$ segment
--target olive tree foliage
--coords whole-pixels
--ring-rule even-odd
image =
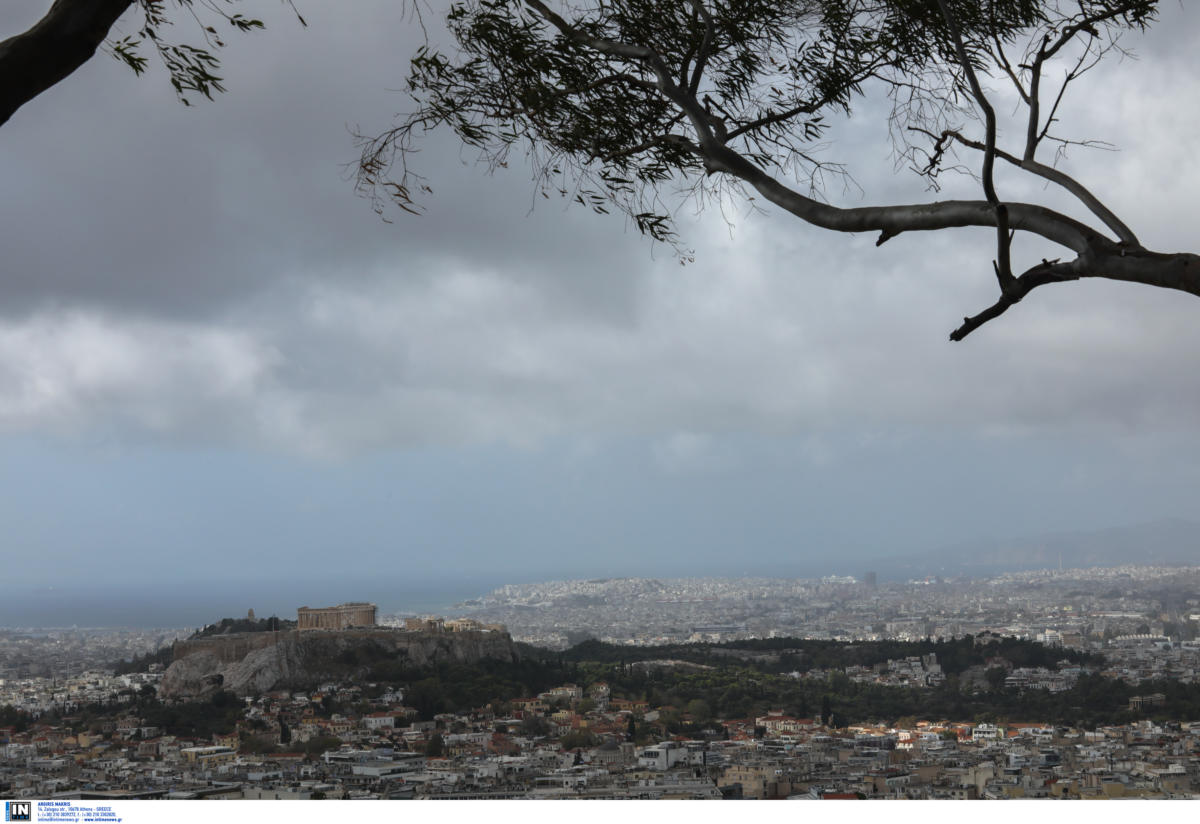
[[[672,243],[686,260],[671,217],[683,198],[722,204],[739,197],[772,204],[815,226],[839,232],[878,232],[878,245],[901,233],[971,226],[996,227],[993,268],[1000,292],[995,304],[963,322],[949,337],[960,340],[1040,286],[1094,276],[1200,293],[1200,257],[1188,253],[1164,254],[1145,249],[1128,225],[1058,164],[1063,147],[1081,142],[1059,134],[1058,112],[1069,87],[1106,55],[1122,53],[1121,35],[1147,27],[1157,15],[1153,0],[458,0],[445,16],[452,47],[425,45],[413,56],[407,86],[414,108],[379,136],[361,136],[357,183],[381,212],[390,204],[415,213],[431,187],[412,165],[422,137],[448,127],[492,169],[505,166],[514,151],[530,156],[542,195],[559,193],[599,212],[617,209],[654,240]],[[941,173],[967,168],[982,188],[983,198],[844,208],[825,199],[826,182],[850,171],[821,152],[833,119],[851,116],[864,90],[886,91],[892,103],[890,126],[898,157],[936,189]],[[1007,201],[996,190],[992,169],[1000,163],[1066,191],[1091,216],[1083,222],[1041,204]],[[1029,234],[1049,240],[1064,250],[1061,259],[1039,260],[1017,275],[1013,270],[1013,239]],[[998,86],[1022,107],[1019,140],[1002,146],[992,99]]]
[[[218,53],[223,46],[222,32],[247,32],[264,28],[263,22],[238,12],[239,0],[53,0],[44,16],[29,29],[0,41],[0,125],[5,124],[20,107],[67,77],[102,49],[141,75],[154,60],[162,65],[179,100],[187,106],[198,96],[211,99],[214,92],[226,91],[218,72],[220,65]],[[284,0],[301,23],[305,22],[290,0]],[[181,34],[192,42],[181,42]]]

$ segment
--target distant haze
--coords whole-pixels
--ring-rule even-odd
[[[1173,519],[1158,522],[1083,532],[1068,532],[1026,537],[1008,541],[972,542],[918,555],[879,559],[879,573],[891,577],[905,577],[909,575],[982,576],[1004,572],[1037,569],[1105,567],[1133,565],[1146,566],[1200,565],[1200,523]]]
[[[242,617],[251,607],[260,618],[273,614],[292,619],[298,606],[327,606],[356,599],[376,602],[383,613],[450,613],[454,604],[508,584],[567,579],[571,575],[550,575],[541,578],[517,575],[477,576],[468,575],[421,580],[359,577],[349,574],[324,580],[278,578],[274,581],[161,582],[153,591],[127,585],[85,588],[40,588],[12,591],[0,608],[0,626],[67,626],[196,627],[223,617]],[[1180,519],[1094,531],[1051,534],[1000,542],[978,542],[905,557],[844,557],[811,564],[786,576],[752,563],[740,573],[728,570],[654,570],[645,564],[598,577],[818,577],[837,574],[861,578],[868,570],[876,572],[880,581],[938,575],[982,577],[1006,572],[1034,569],[1137,565],[1200,565],[1200,524]]]

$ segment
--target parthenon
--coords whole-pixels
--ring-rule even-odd
[[[298,607],[298,631],[323,629],[334,630],[342,630],[352,627],[375,626],[377,607],[374,603],[360,602],[352,602],[330,607],[320,608]]]

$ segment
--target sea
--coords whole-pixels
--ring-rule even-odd
[[[88,584],[7,586],[0,602],[0,629],[80,627],[85,628],[122,628],[201,627],[226,617],[243,618],[252,610],[258,619],[274,615],[295,620],[297,607],[331,606],[352,601],[375,602],[381,614],[452,616],[456,603],[481,596],[512,581],[474,576],[417,580],[394,577],[365,579],[360,576],[330,576],[321,580],[281,578],[277,580],[248,582],[236,578],[194,581],[113,581]]]

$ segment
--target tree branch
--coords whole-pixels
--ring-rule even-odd
[[[995,46],[995,51],[993,55],[997,63],[1009,77],[1021,98],[1027,105],[1031,100],[1029,93],[1025,88],[1020,79],[1011,62],[1008,58],[1000,38],[993,31],[993,39]]]
[[[684,111],[699,137],[701,145],[718,145],[719,141],[713,135],[714,120],[705,110],[693,94],[689,94],[675,83],[666,64],[658,53],[650,48],[589,36],[581,32],[539,0],[524,0],[525,4],[532,9],[569,39],[608,55],[637,61],[647,65],[658,79],[657,89]],[[718,122],[717,127],[723,132],[725,127]]]
[[[999,204],[992,189],[990,202],[966,201],[947,201],[928,204],[852,208],[844,209],[809,198],[774,179],[758,166],[714,136],[711,116],[696,99],[677,86],[662,58],[653,49],[589,36],[579,31],[539,0],[524,0],[525,4],[567,37],[602,53],[639,62],[651,69],[658,79],[657,88],[681,109],[697,132],[698,143],[689,145],[689,151],[700,156],[709,172],[723,172],[746,181],[770,201],[813,225],[837,231],[852,232],[877,231],[890,238],[902,232],[969,226],[992,226],[1007,239],[1010,230],[1030,231],[1079,253],[1111,242],[1090,227],[1045,207],[1028,204]]]
[[[772,202],[812,224],[833,230],[850,232],[877,231],[891,236],[903,232],[966,226],[995,226],[1007,239],[1010,229],[1030,231],[1080,253],[1097,243],[1107,242],[1103,236],[1081,223],[1044,207],[1026,204],[1012,204],[998,209],[993,189],[988,203],[969,201],[951,201],[929,204],[842,209],[807,197],[777,181],[752,162],[714,136],[711,116],[696,99],[677,86],[662,58],[653,49],[589,36],[581,32],[539,0],[524,0],[525,4],[571,40],[608,55],[626,58],[646,65],[656,74],[658,89],[682,110],[696,131],[698,141],[693,150],[702,157],[708,172],[725,172],[746,181]]]
[[[118,18],[133,4],[133,0],[55,0],[46,15],[27,31],[0,42],[0,125],[4,124],[24,104],[70,75],[93,56]]]
[[[1015,166],[1061,186],[1072,194],[1087,208],[1109,227],[1121,241],[1133,245],[1140,245],[1136,235],[1090,191],[1075,179],[1060,170],[1033,160],[1021,159],[998,148],[994,150],[996,156]],[[943,138],[949,137],[965,147],[985,152],[986,146],[978,141],[970,140],[955,130],[947,130],[942,133]],[[937,139],[932,133],[922,129],[915,130]]]
[[[1189,253],[1162,254],[1138,248],[1130,249],[1118,244],[1110,244],[1103,249],[1086,251],[1069,263],[1045,260],[1033,267],[1016,279],[1015,288],[1009,293],[1003,294],[997,302],[974,317],[964,319],[963,324],[950,335],[951,341],[960,341],[980,326],[1000,315],[1034,289],[1043,285],[1086,278],[1102,278],[1177,290],[1200,297],[1200,256]]]
[[[1086,48],[1080,55],[1075,67],[1067,73],[1046,118],[1044,126],[1036,138],[1038,145],[1047,136],[1051,127],[1056,120],[1056,114],[1061,104],[1068,86],[1078,76],[1094,66],[1099,59],[1099,54],[1090,66],[1084,65],[1090,51]]]
[[[944,201],[922,204],[842,208],[809,198],[783,184],[737,152],[725,146],[701,146],[708,170],[728,173],[747,182],[769,201],[815,226],[841,232],[880,232],[892,237],[903,232],[931,230],[968,226],[994,227],[996,223],[995,209],[985,201]],[[1094,246],[1112,242],[1091,228],[1061,213],[1034,204],[1010,203],[1008,207],[1009,228],[1033,233],[1080,253]]]
[[[452,70],[445,57],[425,58],[409,87],[432,96],[402,127],[367,145],[358,180],[377,187],[390,152],[404,158],[413,129],[448,123],[467,145],[480,147],[494,169],[518,139],[526,137],[552,154],[539,160],[538,179],[547,179],[565,157],[581,185],[599,183],[600,193],[578,188],[580,202],[594,207],[608,197],[655,240],[674,237],[658,203],[658,186],[687,174],[696,193],[722,196],[727,185],[739,186],[815,227],[846,233],[877,232],[877,245],[902,233],[972,226],[995,229],[1000,298],[950,334],[959,341],[1043,285],[1095,276],[1200,294],[1200,255],[1151,253],[1140,246],[1132,231],[1075,179],[1033,158],[1039,142],[1059,139],[1044,130],[1040,93],[1046,63],[1071,42],[1103,21],[1109,29],[1138,27],[1153,16],[1154,0],[1081,1],[1074,15],[1061,9],[1077,6],[1071,0],[1015,6],[1012,19],[985,13],[989,3],[937,0],[945,25],[934,19],[917,36],[926,53],[893,53],[893,37],[908,43],[907,3],[802,3],[813,19],[795,19],[792,5],[755,0],[744,20],[736,3],[684,0],[668,15],[651,3],[586,6],[563,4],[580,18],[568,21],[545,0],[522,0],[514,5],[470,0],[467,22],[452,25],[468,61]],[[800,142],[820,133],[818,113],[832,105],[847,109],[860,79],[873,76],[909,92],[908,122],[935,142],[927,172],[932,178],[948,148],[958,144],[983,152],[983,199],[841,209],[802,192],[801,184],[785,176],[803,164]],[[997,158],[1066,189],[1099,219],[1090,225],[1038,204],[1000,201],[993,178]],[[997,115],[976,73],[997,64],[1031,110],[1024,158],[999,149]],[[1069,263],[1045,260],[1016,277],[1011,270],[1011,245],[1016,231],[1030,232],[1073,251]],[[941,131],[950,115],[984,120],[987,139],[969,140],[956,131]],[[1084,55],[1067,74],[1067,83],[1116,45],[1094,39],[1077,46]],[[1017,64],[1005,50],[1014,37],[1032,33],[1033,39]],[[823,41],[808,50],[801,30],[820,19]],[[865,9],[866,18],[836,34],[836,25]],[[843,35],[852,49],[850,65],[843,65],[838,42]],[[531,119],[548,99],[552,103],[543,126]],[[406,172],[397,189],[401,208],[407,203]],[[1048,126],[1063,95],[1061,88],[1049,111]],[[596,177],[594,161],[609,164]],[[493,121],[519,121],[496,129]],[[610,94],[591,93],[608,85]]]
[[[715,25],[711,14],[704,4],[704,0],[689,0],[692,6],[704,22],[705,29],[702,41],[696,56],[696,61],[690,81],[687,85],[687,92],[693,96],[697,94],[707,62],[711,54],[715,33]]]
[[[950,340],[957,342],[962,340],[973,331],[989,321],[1001,315],[1036,287],[1052,283],[1078,279],[1081,275],[1076,270],[1077,263],[1063,264],[1057,261],[1044,261],[1013,280],[1009,289],[1003,291],[997,302],[973,317],[964,318],[962,325],[949,334]]]
[[[1063,48],[1080,32],[1085,32],[1093,36],[1097,35],[1096,24],[1108,21],[1129,13],[1145,3],[1139,2],[1129,2],[1092,15],[1081,16],[1075,22],[1063,27],[1057,39],[1052,42],[1050,32],[1046,33],[1043,37],[1036,56],[1029,68],[1031,77],[1029,95],[1027,102],[1030,108],[1025,153],[1025,159],[1033,160],[1038,144],[1045,136],[1045,130],[1040,132],[1040,108],[1039,97],[1040,83],[1043,65]],[[1049,129],[1049,121],[1045,127]]]
[[[622,158],[629,157],[662,145],[673,145],[684,149],[698,156],[703,156],[698,147],[684,135],[670,133],[653,136],[630,147],[604,155],[600,159],[607,163]]]
[[[773,124],[783,122],[799,115],[813,114],[833,102],[844,89],[867,80],[879,66],[872,64],[858,74],[851,78],[840,88],[829,90],[818,99],[800,104],[780,112],[772,112],[750,121],[740,122],[738,127],[728,132],[727,140],[732,140],[743,135]]]
[[[997,244],[998,251],[995,272],[1002,292],[1006,294],[1014,287],[1014,277],[1011,270],[1010,256],[1011,238],[1009,231],[1007,207],[998,200],[993,181],[993,170],[996,151],[996,118],[994,110],[983,91],[967,54],[961,33],[944,0],[938,0],[938,4],[955,44],[957,55],[975,98],[985,115],[986,141],[982,174],[985,196],[996,212]]]

